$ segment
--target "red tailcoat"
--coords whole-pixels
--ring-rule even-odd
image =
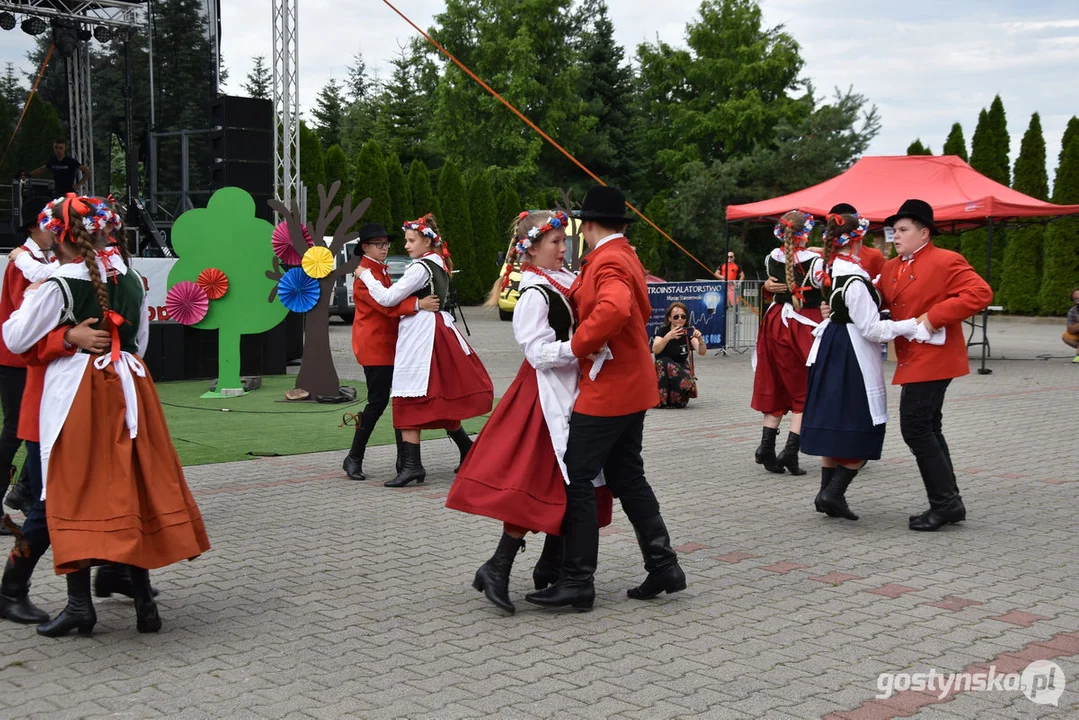
[[[987,308],[994,295],[990,287],[960,254],[936,247],[930,242],[915,254],[912,262],[908,264],[899,257],[888,260],[882,269],[879,286],[884,302],[891,310],[893,320],[915,319],[928,312],[928,321],[935,328],[946,328],[946,344],[939,346],[914,342],[901,337],[894,340],[898,362],[892,384],[902,384],[956,378],[969,373],[969,361],[962,321]]]
[[[611,417],[633,414],[654,407],[659,401],[654,362],[645,326],[651,311],[644,269],[626,238],[617,236],[594,250],[582,260],[580,274],[571,288],[569,296],[581,320],[570,342],[574,355],[582,360],[582,376],[574,411],[587,415]],[[588,376],[593,362],[585,358],[601,349],[606,344],[614,357],[605,362],[595,381]]]
[[[353,290],[355,311],[352,332],[352,346],[355,357],[361,366],[393,366],[400,317],[415,314],[417,300],[413,297],[407,298],[393,308],[384,307],[374,300],[359,276],[364,268],[370,269],[373,275],[385,287],[390,287],[392,283],[388,271],[388,266],[365,255],[356,271]]]
[[[0,326],[8,319],[13,312],[21,306],[26,289],[31,283],[17,266],[13,260],[9,260],[4,272],[2,288],[0,292]],[[26,367],[26,361],[19,355],[12,353],[8,348],[0,335],[0,365],[12,367]]]
[[[885,262],[886,262],[881,251],[873,247],[863,246],[858,253],[861,267],[867,271],[871,280],[875,279],[881,272]]]

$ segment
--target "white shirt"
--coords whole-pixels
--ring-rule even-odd
[[[604,237],[605,238],[600,239],[592,249],[595,250],[610,241],[617,238],[624,237],[623,233],[614,233]]]

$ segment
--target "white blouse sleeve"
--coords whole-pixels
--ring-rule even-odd
[[[59,325],[63,311],[63,298],[60,286],[54,282],[49,282],[38,288],[27,292],[21,306],[13,312],[2,328],[4,342],[12,353],[21,354],[27,351]]]
[[[59,266],[59,263],[42,263],[35,259],[29,250],[19,254],[14,261],[16,266],[30,283],[38,282],[49,279]]]
[[[400,280],[395,283],[389,288],[384,287],[373,275],[371,271],[365,268],[359,276],[369,291],[373,299],[384,307],[394,307],[418,290],[430,282],[430,272],[422,262],[415,262],[408,267]]]
[[[578,362],[571,351],[570,342],[559,341],[554,330],[548,322],[548,306],[540,291],[522,293],[515,306],[513,316],[513,329],[515,338],[525,355],[528,362],[538,371],[574,365]]]
[[[136,352],[140,357],[144,357],[148,345],[149,327],[149,298],[148,293],[144,293],[138,320],[139,324],[136,333]]]
[[[880,320],[879,310],[863,283],[859,281],[851,281],[846,286],[843,298],[852,322],[863,337],[872,342],[886,343],[900,336],[912,339],[918,325],[916,318],[900,321]]]

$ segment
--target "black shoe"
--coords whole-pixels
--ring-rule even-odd
[[[562,563],[563,551],[563,537],[547,534],[541,554],[533,570],[533,581],[536,590],[541,590],[555,583],[559,577],[559,569]]]
[[[148,570],[128,565],[128,570],[134,595],[136,615],[136,625],[139,633],[153,633],[159,631],[162,625],[156,604],[153,597]]]
[[[93,587],[95,597],[106,598],[110,597],[115,593],[131,598],[135,598],[135,592],[129,570],[129,566],[122,564],[107,564],[97,568],[94,579]],[[156,588],[151,587],[151,596],[156,597],[159,593]]]
[[[426,477],[426,472],[421,463],[420,454],[420,445],[402,441],[402,467],[395,479],[384,483],[385,487],[397,488],[406,486],[414,481],[418,484],[422,484]]]
[[[352,480],[363,481],[367,479],[363,471],[362,464],[363,458],[355,458],[350,454],[345,457],[342,467],[347,476]]]
[[[523,539],[513,537],[504,532],[493,556],[477,570],[472,586],[477,590],[483,592],[488,600],[498,607],[511,614],[515,613],[515,607],[509,598],[508,590],[509,576],[516,554],[524,549],[525,543]]]
[[[775,473],[781,473],[785,470],[789,471],[791,475],[798,476],[805,475],[807,471],[800,469],[799,464],[800,435],[796,433],[790,432],[787,439],[784,449],[777,455],[773,464],[765,463],[766,469]]]
[[[48,637],[60,637],[76,629],[80,635],[91,635],[96,622],[96,614],[90,594],[90,569],[87,567],[66,575],[68,591],[68,604],[55,619],[37,626],[37,634]]]
[[[917,531],[933,532],[948,524],[960,523],[966,519],[965,507],[962,502],[961,498],[957,497],[944,508],[937,509],[932,508],[920,516],[913,516],[909,522],[909,529]]]
[[[25,515],[33,505],[34,499],[31,495],[29,485],[28,473],[25,462],[17,480],[12,483],[3,504],[13,509],[21,512]],[[15,472],[15,468],[11,467],[10,476],[14,477]]]
[[[677,555],[671,546],[668,532],[661,516],[657,515],[634,526],[638,542],[648,575],[642,584],[627,591],[628,597],[636,599],[651,599],[664,592],[669,594],[686,589],[686,577],[677,560]]]
[[[7,560],[0,583],[0,618],[5,618],[20,624],[39,624],[48,622],[49,615],[34,605],[29,599],[30,577],[37,562],[12,554]]]
[[[840,517],[856,521],[859,517],[851,511],[845,497],[845,492],[857,474],[859,470],[852,470],[841,465],[834,468],[832,477],[825,488],[820,491],[815,500],[815,505],[818,512],[823,512],[832,517]]]
[[[447,431],[447,435],[452,439],[459,449],[460,456],[460,460],[454,471],[455,473],[459,471],[464,460],[473,443],[468,434],[461,426],[457,429],[452,431]]]
[[[529,603],[545,607],[564,607],[568,606],[580,611],[592,610],[595,601],[594,576],[598,558],[598,527],[593,519],[592,523],[567,524],[564,530],[564,554],[558,581],[546,588],[527,594],[525,599]]]
[[[776,458],[775,446],[778,433],[778,428],[763,427],[762,430],[762,440],[755,452],[755,460],[757,464],[770,465],[774,465]]]

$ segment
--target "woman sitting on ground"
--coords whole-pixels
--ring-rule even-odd
[[[658,329],[652,345],[659,388],[660,401],[657,407],[685,408],[690,398],[696,397],[696,383],[688,361],[691,351],[703,356],[707,350],[702,334],[698,329],[687,326],[689,315],[686,305],[680,302],[674,302],[668,307],[665,317],[665,324]]]

